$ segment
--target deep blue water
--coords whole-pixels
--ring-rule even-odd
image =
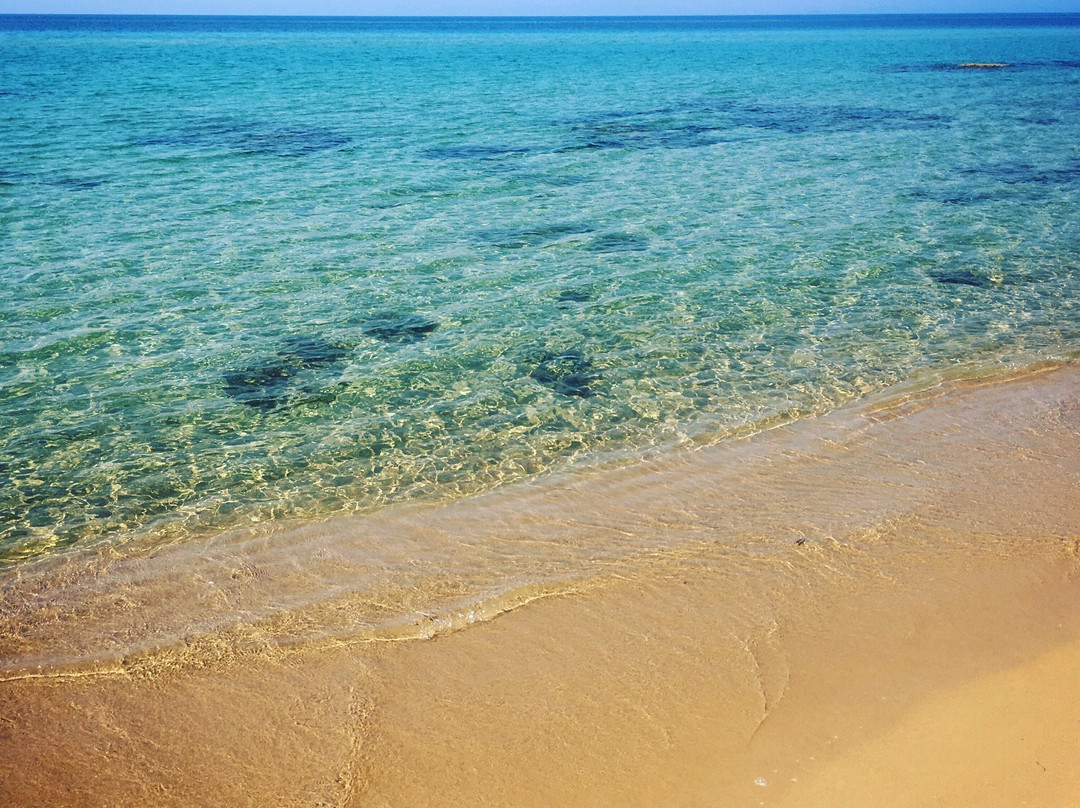
[[[927,14],[675,16],[571,17],[372,17],[123,15],[20,15],[0,14],[0,29],[12,31],[129,31],[136,32],[159,31],[261,32],[334,31],[466,31],[473,32],[559,30],[619,31],[634,30],[756,30],[780,29],[807,30],[837,29],[988,28],[1076,27],[1080,22],[1080,14],[1016,13],[956,14]]]

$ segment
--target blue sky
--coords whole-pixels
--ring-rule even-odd
[[[986,12],[1080,12],[1080,0],[159,0],[155,3],[144,0],[0,0],[0,13],[137,13],[394,15],[487,15],[676,14],[820,13]]]

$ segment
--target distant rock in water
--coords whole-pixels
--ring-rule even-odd
[[[261,410],[273,410],[285,403],[289,398],[293,388],[293,380],[300,371],[308,369],[325,369],[333,366],[347,356],[348,348],[341,344],[330,342],[318,336],[294,335],[285,339],[276,356],[262,363],[249,366],[237,371],[231,371],[224,374],[225,392],[238,402]]]
[[[986,63],[972,62],[974,63],[964,63],[957,65],[957,68],[962,69],[995,69],[1006,68],[1010,66],[1008,63],[994,63],[990,62]]]
[[[61,177],[51,181],[54,186],[74,191],[89,190],[105,185],[107,181],[105,179],[97,178]]]
[[[438,322],[417,314],[403,314],[396,312],[383,312],[367,320],[362,327],[363,334],[385,341],[410,343],[419,341],[438,328]]]
[[[600,378],[589,360],[577,351],[569,351],[559,354],[545,354],[529,375],[538,382],[563,395],[587,398],[595,395],[590,386]]]
[[[594,232],[589,225],[582,223],[560,223],[529,228],[517,228],[479,231],[475,237],[482,243],[489,243],[502,249],[517,249],[542,246],[560,241],[566,237],[586,234]]]
[[[273,360],[263,364],[251,366],[224,374],[226,393],[240,403],[263,410],[271,410],[276,408],[287,398],[289,381],[296,375],[297,369],[294,365],[278,360]]]
[[[351,137],[334,131],[314,128],[282,127],[254,121],[208,120],[196,119],[179,128],[135,140],[137,145],[157,147],[191,149],[224,149],[241,153],[282,157],[302,157],[319,152],[339,150],[351,144]]]
[[[1074,160],[1052,166],[1034,165],[1023,160],[975,167],[966,170],[962,173],[988,176],[999,182],[1011,185],[1063,185],[1075,183],[1080,179],[1080,160]]]
[[[978,275],[967,269],[959,269],[957,270],[952,270],[932,272],[931,277],[935,280],[941,283],[957,285],[963,285],[986,288],[995,284],[990,278]]]
[[[348,352],[347,346],[337,343],[332,343],[318,336],[295,335],[287,338],[279,352],[279,356],[287,358],[295,362],[300,368],[324,368],[329,367],[347,356]]]
[[[597,237],[584,248],[591,252],[640,252],[647,251],[649,247],[649,240],[645,237],[637,235],[624,233],[607,233]]]
[[[303,157],[317,152],[339,150],[351,143],[350,137],[331,131],[315,129],[272,129],[264,131],[254,131],[237,140],[234,145],[246,153],[270,155],[280,157]]]
[[[479,145],[468,144],[452,146],[434,147],[426,149],[422,152],[424,157],[437,160],[485,160],[508,156],[520,156],[529,154],[531,149],[521,146],[487,145]]]
[[[916,189],[905,194],[906,197],[913,200],[934,202],[947,205],[973,205],[993,201],[995,197],[992,193],[976,192],[965,193],[947,189],[941,190]]]
[[[560,302],[587,302],[592,300],[594,296],[592,292],[586,289],[565,289],[558,294],[557,299]]]

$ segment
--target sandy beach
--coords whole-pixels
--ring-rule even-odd
[[[959,383],[857,407],[714,446],[567,479],[548,479],[449,504],[400,508],[296,531],[286,541],[264,536],[131,558],[81,574],[73,564],[5,574],[0,640],[0,803],[13,806],[181,805],[338,806],[1074,805],[1080,802],[1080,701],[1073,693],[1080,669],[1080,367],[1068,365],[1007,380]],[[360,563],[345,550],[358,536],[407,535],[420,547],[493,548],[548,576],[472,607],[394,625],[377,623],[378,601],[394,596],[398,614],[408,594],[358,589],[266,617],[260,606],[301,586],[305,559],[334,548],[343,576]],[[163,574],[196,558],[202,580],[244,567],[259,570],[213,599],[195,588],[193,576]],[[634,552],[598,552],[613,535]],[[590,567],[570,552],[583,546],[598,554]]]

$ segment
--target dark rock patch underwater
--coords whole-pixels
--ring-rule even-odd
[[[425,158],[436,160],[488,160],[501,157],[528,155],[532,149],[523,146],[485,145],[473,144],[463,144],[459,145],[426,148],[422,153]]]
[[[407,343],[416,342],[424,338],[438,328],[438,322],[417,314],[406,314],[390,311],[380,313],[365,321],[362,327],[363,334],[383,341]]]
[[[136,145],[203,150],[223,150],[246,154],[280,157],[302,157],[319,152],[339,150],[349,145],[353,138],[340,133],[320,128],[281,127],[253,122],[219,121],[198,121],[174,130],[138,139]]]
[[[486,243],[502,249],[518,249],[541,246],[557,242],[566,237],[592,233],[593,229],[589,225],[582,223],[559,223],[528,228],[513,228],[478,231],[474,237],[481,243]]]
[[[648,238],[633,234],[617,232],[599,235],[585,247],[586,251],[603,253],[622,252],[643,252],[648,250],[650,245]]]
[[[968,269],[956,269],[936,271],[929,273],[933,279],[941,283],[955,285],[961,285],[986,288],[997,285],[992,279],[978,274]]]
[[[591,290],[583,288],[574,288],[572,289],[565,289],[559,292],[556,299],[561,303],[577,303],[588,302],[594,299],[594,294]]]
[[[558,354],[545,353],[529,375],[536,381],[562,395],[586,398],[593,397],[595,393],[590,386],[599,380],[600,376],[593,366],[590,360],[577,351],[568,351]]]
[[[318,370],[331,368],[348,355],[348,346],[331,342],[317,336],[296,335],[286,339],[275,356],[266,361],[224,374],[225,393],[238,402],[258,409],[270,411],[277,408],[288,400],[294,388],[293,380],[303,370]]]

